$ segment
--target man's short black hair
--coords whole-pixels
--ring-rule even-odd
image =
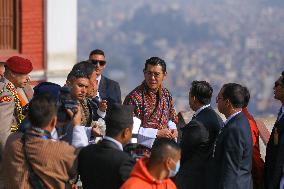
[[[85,72],[86,75],[90,78],[93,73],[94,72],[96,68],[94,64],[88,61],[82,61],[78,63],[73,66],[72,70],[82,70],[80,71]]]
[[[247,107],[250,100],[250,93],[247,87],[244,86],[243,88],[244,92],[244,104],[243,108]]]
[[[134,121],[133,120],[133,116],[134,106],[130,105],[122,105],[118,103],[114,103],[110,109],[109,109],[108,113],[105,118],[106,128],[106,135],[112,137],[116,137],[126,128],[132,128],[133,126]]]
[[[147,59],[145,63],[145,66],[143,71],[145,72],[147,68],[148,64],[149,65],[155,66],[160,65],[162,68],[163,73],[166,73],[166,64],[164,60],[158,57],[152,57],[148,59]]]
[[[127,125],[117,122],[113,121],[109,122],[106,119],[106,136],[113,137],[111,138],[119,136],[120,132],[121,134],[122,132],[125,128],[129,128],[133,127],[133,124],[127,124]]]
[[[81,78],[85,78],[90,79],[90,77],[85,70],[76,69],[72,69],[68,75],[67,78],[68,81],[71,81],[75,79]]]
[[[211,101],[213,90],[213,89],[209,83],[205,81],[193,81],[192,84],[190,91],[190,94],[195,97],[197,98],[200,103],[205,105],[210,103]]]
[[[92,51],[91,51],[89,55],[89,59],[92,55],[98,54],[99,55],[103,55],[105,57],[104,51],[100,49],[96,49]]]
[[[233,83],[226,83],[228,84],[224,84],[222,88],[223,90],[223,97],[225,100],[228,99],[230,101],[234,108],[240,108],[244,107],[245,103],[245,92],[243,86],[239,85],[241,84]]]
[[[175,151],[179,151],[180,149],[179,145],[172,139],[166,138],[157,138],[154,143],[151,150],[150,160],[153,162],[160,162],[164,160],[166,158],[170,157],[174,157],[175,153]]]
[[[32,99],[29,104],[28,113],[28,117],[32,125],[35,127],[43,128],[44,127],[49,123],[53,116],[57,115],[57,103],[55,98],[51,95],[47,93],[41,93],[43,94],[39,94],[32,98]]]

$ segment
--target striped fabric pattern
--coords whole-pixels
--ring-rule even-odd
[[[124,104],[133,105],[135,106],[134,112],[135,116],[139,118],[142,122],[142,127],[147,128],[162,129],[167,128],[167,124],[170,120],[177,124],[178,120],[174,106],[172,97],[168,89],[160,87],[157,93],[151,92],[144,81],[140,86],[136,87],[125,99]]]

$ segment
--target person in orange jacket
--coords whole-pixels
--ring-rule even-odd
[[[173,140],[168,138],[157,138],[151,150],[151,154],[149,158],[145,157],[137,161],[137,162],[132,171],[128,180],[122,185],[120,189],[138,189],[136,188],[150,189],[154,188],[159,189],[176,189],[176,186],[170,178],[175,176],[179,169],[180,165],[181,152],[180,148],[177,143]]]
[[[263,173],[264,175],[264,162],[262,158],[261,157],[259,143],[259,136],[260,136],[258,128],[255,120],[253,117],[249,112],[247,108],[250,98],[250,94],[247,88],[245,87],[244,86],[244,90],[246,94],[245,97],[245,103],[242,111],[248,119],[251,130],[253,143],[253,148],[252,167],[253,187],[255,189],[262,189],[264,186],[263,180],[264,178]]]

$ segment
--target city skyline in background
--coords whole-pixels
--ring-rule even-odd
[[[273,90],[274,82],[284,69],[283,57],[284,35],[284,2],[280,0],[269,1],[265,0],[238,1],[230,0],[180,0],[176,1],[164,0],[151,1],[147,0],[134,1],[128,0],[121,2],[110,0],[79,0],[78,6],[77,61],[86,60],[90,51],[97,48],[105,51],[107,60],[106,75],[120,83],[123,97],[143,81],[143,71],[145,60],[152,56],[158,56],[164,59],[167,64],[168,76],[165,83],[173,95],[178,112],[184,110],[189,110],[188,95],[190,84],[193,80],[207,80],[213,87],[215,97],[224,83],[231,82],[236,82],[247,86],[251,93],[250,111],[256,115],[269,115],[278,112],[279,104],[273,97]],[[215,98],[212,99],[211,105],[216,108]]]

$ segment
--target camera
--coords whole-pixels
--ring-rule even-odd
[[[56,84],[49,82],[44,82],[37,85],[34,89],[34,96],[44,93],[48,93],[56,99],[57,103],[58,110],[57,115],[59,123],[60,122],[67,122],[71,120],[71,117],[67,114],[67,109],[69,109],[75,114],[77,111],[77,105],[78,105],[77,101],[73,100],[72,101],[70,89],[67,87],[62,87]],[[31,124],[27,116],[20,125],[19,127],[19,131],[24,132],[27,128],[31,127]],[[26,116],[27,115],[28,109],[28,104],[23,108],[23,112]]]
[[[77,111],[77,105],[78,105],[77,101],[72,99],[71,95],[70,90],[69,88],[64,86],[65,87],[60,88],[59,92],[58,107],[58,114],[57,112],[58,121],[63,122],[68,121],[72,118],[67,114],[67,109],[71,110],[73,113],[74,115]]]

